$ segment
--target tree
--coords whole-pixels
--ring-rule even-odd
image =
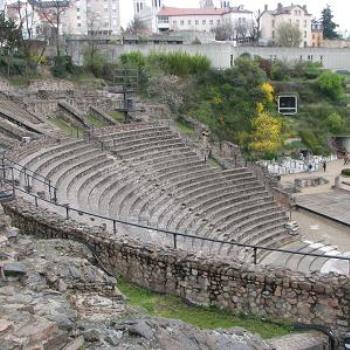
[[[326,71],[322,73],[318,79],[317,84],[319,88],[323,93],[329,97],[334,100],[338,100],[343,95],[344,91],[344,81],[342,77],[337,74],[330,71]]]
[[[332,112],[327,118],[327,125],[330,130],[333,134],[338,134],[344,131],[345,127],[345,122],[342,116],[337,113],[338,112]]]
[[[128,34],[131,34],[136,35],[145,33],[147,30],[147,28],[145,24],[139,17],[135,16],[134,18],[129,24],[125,32]]]
[[[7,71],[8,77],[10,73],[10,69],[15,51],[19,49],[21,46],[22,41],[22,37],[20,28],[16,26],[15,22],[11,19],[7,19],[3,11],[0,15],[0,44],[1,54],[5,56],[7,60]]]
[[[257,110],[257,115],[253,118],[251,123],[252,125],[251,141],[248,147],[254,152],[265,154],[275,154],[281,148],[283,144],[282,129],[283,125],[281,119],[273,116],[268,112],[264,110],[262,105],[258,103]]]
[[[302,33],[299,28],[299,27],[290,23],[284,22],[286,23],[281,23],[278,27],[276,33],[276,42],[279,46],[286,47],[299,47],[302,40]]]
[[[60,31],[63,13],[69,8],[70,4],[69,0],[55,0],[49,1],[33,0],[33,2],[42,16],[45,21],[51,29],[51,34],[54,38],[56,45],[56,53],[57,57],[61,57],[60,42]]]
[[[325,39],[335,39],[339,38],[339,34],[334,30],[339,26],[333,21],[334,15],[333,17],[332,11],[329,5],[327,5],[327,7],[323,9],[322,14],[323,34],[323,35]]]
[[[217,25],[214,29],[213,27],[213,31],[215,34],[215,40],[220,41],[225,41],[230,40],[233,38],[235,30],[231,22],[228,22]]]

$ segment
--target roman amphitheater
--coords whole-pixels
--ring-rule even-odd
[[[329,326],[341,340],[349,330],[350,293],[349,264],[345,253],[329,244],[310,241],[301,234],[293,236],[288,228],[289,212],[275,198],[270,177],[256,167],[246,166],[244,161],[234,161],[213,148],[212,155],[216,161],[208,160],[200,131],[196,142],[183,136],[170,119],[164,119],[147,108],[128,124],[118,124],[108,113],[115,109],[120,98],[109,91],[76,90],[66,82],[39,82],[22,91],[16,91],[3,84],[0,105],[0,143],[4,150],[2,158],[2,195],[15,193],[16,199],[3,202],[5,212],[12,217],[15,226],[42,237],[67,238],[80,241],[89,245],[106,269],[125,276],[131,281],[155,291],[177,295],[195,304],[214,305],[229,310],[280,320]],[[67,122],[77,128],[77,133],[69,136],[50,122],[50,118],[58,114]],[[103,127],[94,127],[86,116],[91,112],[102,121]]]

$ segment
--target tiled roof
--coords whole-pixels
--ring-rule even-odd
[[[248,11],[238,7],[232,8],[184,8],[166,7],[162,7],[160,11],[159,11],[157,15],[160,16],[199,16],[218,15],[222,15],[233,12],[246,13],[251,13],[251,11]]]
[[[273,15],[279,15],[286,14],[290,14],[293,8],[294,9],[296,7],[300,8],[301,10],[305,11],[305,15],[310,15],[307,10],[305,10],[302,6],[298,5],[290,5],[292,6],[288,6],[280,7],[275,10],[269,11],[265,11]]]

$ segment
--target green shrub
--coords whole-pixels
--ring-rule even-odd
[[[330,114],[327,119],[327,125],[332,133],[334,134],[338,134],[342,132],[343,131],[345,126],[345,122],[342,116],[337,113],[338,112],[334,112]]]
[[[146,58],[142,53],[138,51],[128,53],[120,55],[120,61],[123,65],[128,66],[139,69],[145,67],[146,63]]]
[[[290,78],[290,70],[287,64],[281,61],[277,61],[273,63],[271,70],[271,79],[274,80],[280,81],[285,80],[289,80]]]
[[[350,177],[350,169],[349,168],[345,168],[347,169],[343,169],[341,172],[342,177],[343,176]]]
[[[51,69],[54,76],[59,78],[63,78],[70,74],[74,72],[74,66],[72,62],[72,60],[70,56],[58,56],[54,57],[54,63],[52,69]]]
[[[319,78],[317,82],[317,85],[321,92],[333,100],[339,100],[342,96],[344,92],[344,81],[342,77],[337,74],[330,71],[324,71]]]
[[[151,53],[147,58],[147,62],[154,68],[158,68],[167,74],[169,74],[184,77],[184,76],[193,75],[206,72],[210,69],[210,63],[209,59],[204,56],[200,55],[190,55],[186,53],[178,52],[163,54],[165,53]]]
[[[104,72],[104,68],[107,62],[105,56],[104,56],[97,51],[93,49],[89,49],[84,52],[84,66],[85,70],[89,71],[95,75],[95,77],[102,77]]]

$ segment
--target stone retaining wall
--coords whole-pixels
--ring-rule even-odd
[[[349,330],[350,292],[350,281],[348,277],[334,274],[324,275],[315,274],[307,275],[285,269],[252,265],[230,260],[218,259],[218,257],[198,256],[178,250],[162,248],[134,241],[124,236],[113,237],[99,228],[90,228],[83,224],[65,220],[59,216],[34,207],[23,201],[4,203],[5,212],[12,217],[14,226],[22,229],[24,233],[36,235],[45,238],[60,238],[76,240],[87,244],[94,249],[102,264],[112,272],[121,274],[130,281],[154,291],[176,295],[181,297],[194,304],[213,305],[228,310],[282,321],[320,324],[330,326],[340,336]]]

